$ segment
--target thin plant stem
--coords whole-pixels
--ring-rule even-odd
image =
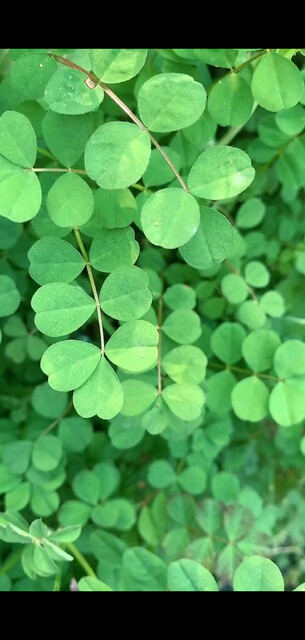
[[[185,192],[189,192],[189,191],[183,179],[175,166],[168,156],[147,128],[141,121],[121,99],[104,83],[93,73],[74,63],[69,60],[55,54],[47,54],[53,57],[56,61],[69,67],[77,70],[85,74],[90,82],[86,85],[93,89],[97,86],[101,86],[105,94],[113,100],[126,114],[140,129],[148,134],[152,143],[156,147],[172,170]]]
[[[22,555],[23,549],[21,549],[11,554],[7,560],[4,564],[0,569],[0,576],[5,575],[18,561],[21,557]]]
[[[36,173],[43,172],[50,172],[69,173],[74,173],[83,175],[87,175],[86,171],[81,169],[61,168],[51,168],[45,167],[43,168],[31,168],[30,171],[32,171]]]
[[[60,591],[61,586],[62,574],[62,564],[60,564],[57,572],[55,578],[53,587],[53,591]]]
[[[38,437],[38,439],[42,438],[55,428],[70,411],[73,405],[72,399],[71,399],[63,413],[46,428]]]
[[[158,332],[159,336],[158,345],[158,392],[160,396],[162,392],[162,375],[161,371],[162,351],[162,326],[163,304],[163,297],[161,296],[158,301]]]
[[[228,370],[239,373],[249,376],[255,376],[261,378],[268,379],[277,382],[282,381],[282,379],[278,377],[267,374],[256,372],[251,371],[253,370],[237,367],[232,365],[210,362],[208,364],[208,368],[222,370]]]
[[[74,231],[77,242],[83,257],[86,263],[86,267],[91,287],[96,305],[98,320],[100,336],[101,346],[101,354],[104,358],[105,348],[105,343],[103,327],[101,307],[97,290],[89,259],[87,252],[84,245],[78,228],[75,226]]]
[[[96,574],[92,568],[89,564],[86,559],[73,543],[67,543],[66,547],[74,557],[82,568],[83,568],[86,574],[86,575],[97,578]]]

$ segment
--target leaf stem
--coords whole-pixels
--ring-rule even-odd
[[[87,575],[93,577],[97,577],[91,566],[89,564],[86,559],[73,543],[67,543],[67,545],[66,546],[77,561],[84,570],[86,574]]]
[[[20,559],[23,552],[23,548],[11,554],[7,561],[4,564],[0,569],[0,576],[1,576],[7,573],[18,561]]]
[[[63,413],[46,428],[38,437],[38,440],[46,435],[58,425],[62,420],[70,411],[73,405],[72,399],[71,399]]]
[[[86,267],[91,287],[96,305],[98,320],[100,336],[101,346],[101,354],[104,358],[105,348],[105,343],[103,327],[101,307],[97,290],[89,259],[89,257],[86,250],[80,234],[79,229],[75,226],[74,231],[77,242],[83,257],[86,263]]]
[[[208,364],[208,368],[215,369],[228,370],[250,376],[255,376],[261,378],[268,379],[277,382],[282,381],[282,378],[281,378],[267,374],[251,371],[253,370],[238,367],[226,364],[217,363],[213,362],[209,362]]]
[[[90,88],[95,88],[95,86],[101,86],[106,95],[112,99],[126,114],[140,129],[148,134],[152,143],[156,147],[172,170],[185,192],[189,192],[189,191],[185,183],[177,169],[166,153],[159,144],[147,128],[141,121],[121,99],[104,83],[93,73],[74,63],[69,60],[55,54],[47,54],[53,57],[57,61],[69,67],[77,70],[85,74],[90,81]]]
[[[62,564],[60,564],[57,572],[55,578],[53,587],[53,591],[60,591],[62,575],[62,568],[63,570]]]
[[[41,168],[34,168],[36,167],[29,169],[32,171],[36,173],[41,172],[55,172],[70,173],[74,173],[78,174],[87,175],[86,171],[84,170],[79,169],[63,168],[47,168],[49,167]]]

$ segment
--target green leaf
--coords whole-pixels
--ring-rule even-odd
[[[148,134],[135,125],[127,122],[109,122],[104,125],[100,126],[91,136],[86,146],[85,153],[85,168],[90,178],[96,181],[99,186],[105,189],[121,189],[129,186],[137,182],[146,170],[148,164],[151,151],[150,140]]]
[[[71,168],[79,159],[83,153],[89,136],[89,121],[87,115],[72,116],[59,114],[52,111],[47,111],[42,123],[42,131],[44,139],[48,147],[57,160],[66,167]]]
[[[185,192],[180,188],[167,188],[156,192],[147,199],[141,211],[141,222],[145,235],[151,243],[169,249],[173,249],[181,246],[188,242],[196,232],[198,228],[200,219],[200,212],[198,204],[191,194]]]
[[[13,163],[22,167],[30,168],[34,166],[37,152],[37,144],[35,132],[31,123],[27,117],[22,114],[15,111],[5,111],[0,118],[0,154]]]
[[[123,321],[128,321],[135,320],[142,317],[150,308],[152,300],[152,296],[148,288],[149,280],[146,272],[134,266],[123,266],[115,269],[106,279],[101,289],[100,296],[101,308],[105,313],[113,318]]]
[[[59,496],[57,492],[48,490],[41,486],[34,485],[32,491],[32,495],[30,503],[30,506],[33,512],[38,516],[42,517],[46,517],[51,515],[58,510],[60,502]]]
[[[33,448],[32,459],[34,464],[36,468],[42,471],[50,471],[56,468],[60,461],[62,455],[63,449],[61,440],[57,436],[51,435],[46,435],[36,441]]]
[[[208,110],[210,115],[216,123],[224,127],[228,126],[237,127],[244,124],[251,116],[253,105],[253,99],[248,82],[242,77],[236,73],[231,73],[220,80],[213,86],[208,98]]]
[[[169,315],[163,323],[162,330],[169,338],[180,344],[190,344],[197,341],[201,334],[201,324],[199,316],[194,311],[186,310],[176,310]]]
[[[265,215],[266,209],[265,205],[260,198],[248,198],[239,208],[237,212],[236,221],[236,227],[243,229],[247,229],[255,227],[260,224]]]
[[[295,106],[278,112],[275,117],[276,123],[279,129],[285,134],[289,136],[299,135],[305,127],[305,112],[303,107],[300,103]]]
[[[167,568],[165,562],[160,558],[146,549],[138,547],[134,547],[126,550],[123,557],[124,583],[124,589],[128,591],[164,591],[166,587]]]
[[[76,227],[84,224],[89,220],[93,213],[94,201],[92,191],[86,182],[78,175],[74,173],[66,173],[57,180],[49,191],[46,202],[49,215],[55,224],[60,227]]]
[[[117,330],[116,330],[107,343],[105,351],[108,358],[115,364],[123,369],[133,372],[141,372],[151,367],[156,363],[158,353],[157,346],[159,338],[157,329],[151,323],[141,320],[126,323]]]
[[[93,72],[98,76],[98,78],[106,83],[119,83],[124,82],[136,76],[144,65],[147,55],[147,49],[94,49],[89,50],[89,54]]]
[[[112,190],[99,188],[94,192],[94,213],[92,218],[83,230],[88,234],[88,228],[90,225],[90,232],[94,221],[96,222],[96,226],[90,234],[90,237],[95,237],[95,233],[100,231],[101,227],[109,229],[125,228],[133,222],[137,214],[138,208],[136,200],[129,189],[116,189]]]
[[[244,279],[240,275],[234,274],[228,274],[222,279],[221,284],[221,290],[223,294],[228,301],[233,304],[239,304],[245,300],[249,296],[249,291],[246,283]]]
[[[93,429],[90,422],[79,417],[64,418],[60,423],[59,426],[58,434],[64,446],[68,451],[77,452],[82,452],[92,442],[93,436]]]
[[[123,400],[124,396],[122,386],[114,370],[105,358],[101,358],[98,363],[94,371],[83,385],[77,388],[73,395],[73,404],[78,414],[84,418],[88,418],[96,415],[105,420],[109,420],[118,414],[123,405]]]
[[[162,489],[171,486],[176,480],[176,475],[174,470],[169,462],[165,460],[156,460],[150,464],[148,468],[148,480],[151,485],[152,486],[158,489]]]
[[[191,466],[179,473],[178,481],[181,486],[183,490],[195,496],[202,494],[206,487],[207,481],[206,474],[204,470],[197,466]]]
[[[79,538],[81,531],[81,526],[70,526],[62,529],[59,529],[48,535],[48,539],[58,544],[63,543],[70,543],[75,541]]]
[[[83,470],[76,474],[73,480],[72,486],[75,494],[78,498],[84,502],[88,503],[92,505],[96,505],[99,499],[100,495],[100,485],[99,480],[93,471]]]
[[[162,366],[166,373],[176,382],[181,383],[198,384],[204,379],[206,374],[207,358],[203,351],[197,347],[190,345],[182,345],[168,352],[162,359]]]
[[[85,503],[75,500],[69,500],[62,503],[59,510],[58,516],[58,520],[61,526],[65,527],[72,526],[76,526],[85,525],[89,519],[91,511],[91,507]]]
[[[194,560],[184,558],[171,563],[168,568],[168,587],[169,591],[179,592],[182,591],[218,591],[218,587],[216,582],[210,571]]]
[[[231,397],[232,391],[235,386],[237,381],[232,372],[228,370],[224,370],[211,376],[207,381],[207,407],[216,414],[226,414],[231,408]]]
[[[251,87],[254,99],[265,109],[274,112],[292,107],[300,101],[303,91],[303,81],[301,73],[295,65],[289,60],[277,53],[273,52],[268,52],[260,60],[254,72]]]
[[[29,465],[33,444],[32,446],[32,442],[25,440],[12,441],[3,446],[2,453],[2,457],[4,464],[9,468],[10,472],[17,475],[25,473]]]
[[[98,579],[94,577],[88,576],[89,577],[85,577],[81,578],[78,584],[78,589],[80,592],[93,591],[114,591],[107,584]]]
[[[122,382],[122,386],[124,394],[124,403],[121,411],[122,415],[131,416],[135,416],[141,414],[150,407],[158,396],[158,391],[154,386],[144,381],[135,379],[128,379]]]
[[[32,403],[35,410],[38,414],[47,418],[58,418],[64,411],[68,401],[68,393],[61,393],[52,389],[46,382],[35,387],[32,394]]]
[[[168,288],[165,293],[163,297],[164,301],[169,308],[173,310],[180,309],[193,309],[196,304],[196,294],[194,290],[187,285],[179,284],[175,284]]]
[[[239,481],[237,477],[231,473],[223,471],[217,473],[213,476],[211,486],[214,497],[218,500],[220,500],[226,504],[236,500],[237,496],[239,492]]]
[[[256,422],[261,420],[268,415],[268,407],[269,391],[265,383],[255,376],[252,376],[237,383],[232,392],[231,399],[234,412],[241,420],[247,420],[251,422]]]
[[[89,256],[91,265],[99,271],[109,273],[120,267],[125,267],[133,265],[138,258],[140,250],[139,244],[135,239],[135,232],[130,226],[120,229],[103,229],[95,235],[91,246]]]
[[[19,306],[21,300],[20,295],[17,289],[14,281],[8,276],[4,275],[0,275],[0,317],[8,316],[12,314],[16,311]]]
[[[192,194],[199,197],[215,200],[222,199],[231,198],[242,192],[250,185],[254,178],[255,172],[251,165],[251,161],[248,155],[240,149],[227,146],[216,146],[208,149],[201,153],[191,168],[188,179],[188,186]]]
[[[225,363],[230,365],[234,364],[240,360],[242,356],[242,345],[244,338],[245,340],[246,333],[244,329],[240,324],[231,322],[223,322],[213,333],[211,339],[211,347],[216,356]]]
[[[270,396],[269,407],[272,418],[281,426],[285,427],[300,423],[305,417],[305,382],[304,378],[299,378],[289,378],[283,381],[278,382],[272,390]]]
[[[273,358],[276,351],[280,344],[280,339],[277,333],[273,331],[264,329],[259,329],[252,332],[243,340],[242,349],[243,357],[251,369],[256,372],[264,371],[271,368],[273,363]]]
[[[40,208],[42,199],[41,187],[36,174],[31,171],[23,171],[21,167],[13,164],[8,160],[0,155],[0,215],[10,219],[14,222],[23,222],[32,219],[38,212]]]
[[[24,101],[25,100],[37,100],[43,98],[45,89],[49,81],[57,69],[57,65],[55,59],[46,55],[45,53],[27,53],[16,60],[12,69],[11,78],[12,85]]]
[[[292,376],[301,376],[305,375],[305,344],[299,340],[288,340],[286,341],[276,349],[274,356],[274,367],[278,376],[282,378],[289,378]]]
[[[197,269],[208,269],[213,265],[222,261],[227,258],[230,253],[233,246],[234,238],[234,229],[226,217],[214,209],[203,206],[200,209],[201,215],[200,220],[200,224],[195,234],[190,241],[185,244],[179,250],[182,257],[189,265]]]
[[[167,386],[162,393],[162,397],[172,412],[179,418],[186,421],[191,421],[201,416],[202,408],[205,402],[205,395],[202,389],[197,385],[186,383],[177,383]]]
[[[28,504],[30,500],[32,490],[30,482],[23,482],[16,487],[10,491],[6,492],[5,497],[5,508],[12,512],[16,512],[21,510],[25,508]]]
[[[196,515],[196,519],[200,527],[208,534],[213,534],[220,528],[222,520],[221,513],[221,508],[218,502],[214,499],[208,498],[198,505]]]
[[[32,307],[36,313],[35,318],[36,327],[42,332],[51,337],[57,337],[66,335],[76,330],[86,322],[91,316],[96,307],[94,300],[78,287],[65,283],[51,283],[43,286],[35,293],[32,299]]]
[[[146,188],[154,186],[160,186],[171,182],[173,178],[173,173],[172,169],[158,149],[153,149],[150,158],[148,166],[143,176],[143,182]],[[179,172],[181,168],[181,159],[179,154],[169,147],[162,146],[162,150],[168,157]]]
[[[259,556],[250,556],[252,557],[245,558],[236,571],[234,575],[233,584],[234,591],[284,591],[284,581],[281,573],[279,569],[270,559]]]
[[[33,244],[27,255],[31,263],[29,270],[31,277],[40,285],[47,284],[53,282],[64,282],[68,283],[75,279],[81,273],[85,266],[85,261],[79,252],[69,243],[64,240],[54,237],[43,237]]]
[[[188,75],[179,73],[165,73],[155,75],[144,83],[141,87],[138,94],[138,107],[141,119],[150,131],[166,132],[179,130],[189,126],[198,120],[204,111],[206,102],[206,92],[203,86]]]
[[[91,90],[85,85],[83,73],[77,70],[69,68],[61,65],[56,72],[51,78],[46,87],[44,94],[44,98],[51,110],[57,113],[67,115],[77,115],[87,113],[96,110],[104,98],[104,94],[103,89],[99,86]]]
[[[268,283],[270,278],[270,274],[266,268],[261,262],[256,261],[252,261],[247,264],[245,271],[245,279],[247,283],[251,286],[258,288],[262,288],[266,287]]]
[[[100,483],[100,500],[107,500],[117,489],[119,485],[120,481],[120,474],[117,468],[111,463],[105,462],[101,462],[94,466],[93,471],[98,478]]]
[[[122,557],[127,546],[125,541],[107,532],[95,530],[90,536],[90,542],[93,553],[96,558],[104,564],[113,568],[121,568],[122,562]]]
[[[49,385],[54,389],[58,391],[70,391],[78,388],[89,378],[98,365],[101,355],[100,350],[92,344],[85,342],[72,340],[61,341],[52,345],[45,351],[41,360],[41,368],[44,373],[49,376],[48,381]]]

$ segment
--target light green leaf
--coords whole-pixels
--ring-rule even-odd
[[[225,363],[230,365],[234,364],[240,360],[242,356],[242,343],[246,336],[245,329],[240,324],[231,322],[223,322],[213,333],[211,339],[211,347],[216,356]]]
[[[146,188],[154,186],[160,186],[168,183],[173,180],[173,171],[158,149],[153,149],[150,158],[148,166],[143,176],[143,182]],[[162,146],[162,150],[169,158],[177,170],[180,171],[181,165],[181,158],[179,154],[169,147]]]
[[[152,300],[152,295],[148,288],[149,279],[145,271],[133,266],[122,266],[115,269],[106,279],[101,289],[100,296],[101,308],[105,313],[113,318],[123,321],[128,321],[135,320],[142,317],[150,308]]]
[[[197,385],[186,383],[178,383],[167,386],[162,393],[162,397],[172,412],[179,418],[186,421],[190,421],[194,420],[200,416],[202,411],[202,408],[205,402],[205,395],[202,389]]]
[[[200,224],[194,236],[183,246],[179,250],[181,255],[188,264],[197,269],[207,269],[216,263],[223,261],[230,253],[233,246],[234,238],[234,229],[226,217],[216,210],[209,207],[202,206],[200,209],[201,214],[200,219]]]
[[[123,390],[119,380],[114,370],[105,358],[101,358],[97,366],[86,382],[75,391],[73,395],[73,404],[78,414],[84,418],[88,418],[96,415],[105,420],[109,420],[119,413],[123,404]]]
[[[280,337],[274,331],[263,329],[259,329],[252,332],[243,340],[242,349],[243,356],[251,369],[256,372],[264,371],[271,368],[273,363],[273,358],[276,351],[280,344]]]
[[[29,270],[31,276],[38,284],[43,285],[52,282],[65,282],[69,283],[77,277],[85,267],[85,261],[79,252],[69,243],[59,238],[45,236],[33,244],[27,256],[31,262]]]
[[[305,418],[305,378],[289,378],[283,381],[278,382],[272,390],[270,396],[269,407],[272,418],[281,426],[285,427],[297,424]]]
[[[184,491],[188,492],[192,495],[197,496],[201,494],[205,490],[207,482],[207,477],[205,471],[198,466],[190,466],[181,472],[178,477],[178,481]]]
[[[179,73],[165,73],[155,75],[144,83],[141,87],[138,94],[138,107],[141,119],[150,131],[167,132],[174,131],[185,128],[197,121],[204,111],[206,102],[206,92],[203,86],[188,75]]]
[[[95,591],[114,591],[107,584],[98,579],[94,577],[89,576],[87,577],[88,576],[81,578],[78,584],[78,589],[80,592]]]
[[[147,55],[147,49],[90,49],[89,54],[93,72],[97,75],[99,79],[108,84],[125,82],[137,75],[145,63]]]
[[[45,53],[26,53],[15,61],[11,75],[11,79],[12,85],[23,100],[29,101],[43,98],[44,92],[47,84],[57,69],[57,65],[55,59],[46,55]]]
[[[49,191],[46,202],[49,215],[55,224],[60,227],[76,227],[84,224],[89,220],[93,213],[94,201],[92,191],[86,182],[78,175],[74,173],[66,173],[57,180]]]
[[[99,86],[93,89],[89,89],[84,82],[84,75],[80,71],[60,65],[57,71],[51,78],[46,87],[44,94],[44,98],[51,110],[57,113],[67,115],[77,115],[82,114],[96,110],[104,98],[104,94],[103,89]]]
[[[182,345],[168,352],[162,359],[162,366],[166,373],[177,383],[183,383],[198,384],[204,379],[206,374],[207,358],[203,351],[197,347],[190,345]]]
[[[81,452],[92,442],[93,436],[93,429],[91,423],[88,421],[77,416],[70,418],[65,418],[60,422],[59,427],[58,434],[64,446],[68,451],[77,452]]]
[[[181,559],[171,563],[168,568],[168,587],[169,591],[179,592],[192,591],[218,591],[218,587],[216,582],[210,571],[197,562],[186,558]]]
[[[153,487],[160,489],[166,488],[172,485],[176,480],[176,474],[173,468],[167,460],[163,460],[159,459],[161,460],[156,460],[149,465],[148,470],[148,481],[151,485]]]
[[[120,474],[117,468],[111,463],[105,462],[101,462],[94,466],[93,471],[99,479],[100,485],[100,496],[101,500],[107,500],[117,489],[119,485],[120,481]]]
[[[245,272],[245,280],[250,286],[258,288],[262,288],[266,287],[270,279],[270,273],[262,263],[257,261],[251,261],[246,265]]]
[[[245,280],[239,275],[232,273],[234,274],[229,274],[224,277],[221,282],[221,289],[223,294],[228,301],[233,304],[239,304],[243,302],[248,297],[249,293]]]
[[[239,208],[237,212],[236,221],[236,226],[242,229],[247,229],[255,227],[260,224],[264,216],[266,211],[266,207],[260,198],[248,198]]]
[[[90,343],[74,340],[61,341],[52,345],[45,351],[40,364],[42,371],[49,376],[48,381],[50,386],[57,391],[69,391],[79,388],[89,378],[97,366],[101,357],[101,353],[99,349]]]
[[[187,285],[183,284],[175,284],[168,288],[163,296],[164,301],[169,308],[173,310],[180,309],[193,309],[196,304],[196,294],[194,290]]]
[[[190,344],[198,340],[201,334],[201,326],[200,317],[194,311],[188,310],[175,310],[166,319],[163,324],[162,329],[167,336],[180,344]]]
[[[109,273],[119,267],[125,267],[133,265],[139,256],[140,248],[138,243],[135,239],[135,232],[130,226],[120,229],[103,229],[94,236],[89,255],[90,261],[93,267],[99,271]]]
[[[302,341],[295,339],[297,340],[288,340],[278,347],[274,355],[274,367],[278,376],[282,378],[289,378],[293,376],[301,376],[305,375],[305,345]]]
[[[121,189],[129,186],[137,182],[146,170],[148,164],[151,151],[151,146],[148,134],[135,125],[130,123],[116,121],[118,122],[109,122],[99,127],[92,135],[87,144],[85,152],[85,167],[89,177],[96,181],[99,186],[108,189]]]
[[[141,223],[145,234],[151,243],[169,249],[173,249],[185,244],[192,238],[198,229],[200,218],[200,213],[199,206],[194,197],[190,194],[185,192],[180,188],[167,188],[156,192],[147,199],[141,211]]]
[[[222,199],[231,198],[242,192],[250,185],[254,178],[255,172],[251,165],[251,161],[248,155],[242,149],[226,146],[216,146],[208,149],[201,153],[191,168],[188,179],[188,186],[192,194],[199,197],[215,200]]]
[[[165,562],[160,558],[146,549],[139,547],[134,547],[126,550],[123,557],[124,581],[124,589],[128,591],[164,591],[166,588],[166,582],[167,568]]]
[[[59,114],[49,110],[46,114],[42,123],[42,131],[44,139],[48,147],[57,160],[66,167],[71,168],[78,161],[85,149],[86,144],[89,137],[89,120],[87,115],[72,116]]]
[[[229,503],[236,500],[240,487],[238,478],[234,474],[227,472],[223,471],[217,473],[213,476],[211,485],[213,496],[218,500],[220,500],[225,503]]]
[[[41,187],[36,174],[31,171],[24,170],[20,167],[11,163],[11,162],[2,156],[0,156],[0,215],[10,219],[14,222],[23,222],[32,219],[38,212],[41,206],[42,196]]]
[[[63,413],[68,401],[68,393],[61,393],[52,389],[47,383],[43,383],[35,386],[32,395],[32,403],[35,410],[39,415],[49,418],[58,418]]]
[[[8,316],[14,313],[18,308],[21,300],[20,295],[17,289],[14,281],[8,276],[4,275],[0,275],[0,317]]]
[[[34,166],[37,152],[37,144],[35,132],[29,119],[22,114],[15,111],[5,111],[0,118],[0,154],[6,158],[11,162],[22,167],[30,168]]]
[[[302,76],[298,68],[291,61],[279,54],[274,52],[268,52],[259,62],[254,72],[251,87],[254,99],[265,109],[274,112],[292,107],[298,103],[301,99],[303,91],[303,81]]]
[[[252,557],[245,558],[236,571],[234,575],[233,584],[234,591],[284,591],[284,581],[281,573],[278,567],[270,559],[259,556],[250,556]]]
[[[157,346],[159,338],[157,329],[151,323],[140,320],[126,323],[122,326],[112,335],[107,344],[105,351],[107,356],[113,363],[122,368],[132,372],[141,372],[151,367],[156,363],[158,353]]]
[[[32,457],[33,463],[38,470],[45,471],[50,471],[56,468],[60,461],[62,455],[63,449],[61,440],[57,436],[51,435],[46,435],[37,440],[34,445],[33,450]]]
[[[36,313],[35,318],[35,323],[38,329],[47,335],[53,337],[63,336],[74,331],[84,324],[91,316],[96,307],[94,300],[79,288],[66,283],[49,283],[37,290],[32,299],[32,307]]]
[[[228,126],[237,127],[244,124],[251,116],[253,105],[253,99],[249,85],[246,80],[236,73],[231,73],[220,80],[213,86],[208,98],[208,110],[210,115],[216,123],[224,127]]]
[[[133,379],[128,379],[122,382],[122,386],[124,394],[124,403],[121,411],[122,415],[131,416],[139,415],[148,409],[153,403],[158,395],[158,391],[153,385],[141,380]]]
[[[268,407],[269,391],[264,382],[255,376],[252,376],[237,383],[232,392],[231,400],[234,412],[241,420],[247,420],[251,422],[256,422],[261,420],[268,415]]]
[[[92,505],[96,505],[99,499],[100,495],[100,485],[99,480],[96,475],[93,471],[83,470],[78,473],[74,477],[72,485],[75,495],[82,501],[88,503]]]
[[[3,446],[2,453],[2,457],[4,464],[9,468],[10,472],[17,475],[25,473],[29,465],[32,449],[32,442],[25,440],[13,440]]]

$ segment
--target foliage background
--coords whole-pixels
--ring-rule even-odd
[[[305,366],[304,321],[305,230],[304,209],[305,164],[304,51],[295,49],[25,50],[0,50],[0,366],[1,388],[0,425],[0,558],[0,587],[3,591],[102,590],[128,591],[199,590],[284,590],[303,588],[305,519],[304,472]],[[84,83],[85,76],[75,65],[87,69],[91,88]]]

